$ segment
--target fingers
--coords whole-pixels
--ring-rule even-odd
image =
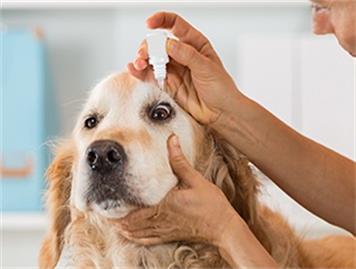
[[[133,63],[135,68],[138,70],[144,70],[148,65],[148,61],[147,63],[148,58],[147,47],[147,43],[145,39],[140,45],[140,46],[137,52],[136,58]]]
[[[140,45],[139,50],[138,48],[137,54],[135,60],[127,65],[127,69],[129,73],[140,80],[146,80],[147,76],[147,72],[148,63],[147,58],[148,60],[147,47],[147,43],[145,39]]]
[[[139,244],[148,245],[153,245],[155,244],[169,242],[173,240],[172,233],[173,235],[173,229],[160,229],[153,227],[149,227],[147,228],[134,231],[120,230],[120,234],[129,240]]]
[[[159,237],[153,237],[141,238],[127,237],[125,236],[127,239],[137,244],[147,246],[160,244],[166,242],[163,240]]]
[[[128,215],[120,220],[119,222],[124,228],[130,226],[141,223],[158,216],[158,207],[154,206],[151,207],[143,208],[132,212]]]
[[[174,59],[178,63],[188,67],[192,72],[196,72],[202,68],[208,61],[208,58],[201,54],[193,47],[185,43],[173,39],[169,39],[167,42],[167,51],[168,55]]]
[[[203,63],[207,58],[200,53],[193,47],[183,42],[178,41],[174,39],[167,39],[167,52],[171,58],[171,62],[176,66],[183,65],[188,67],[193,68],[198,65]],[[142,42],[138,51],[135,59],[132,63],[136,71],[141,71],[145,70],[148,66],[148,60],[149,56],[147,50],[147,42]]]
[[[146,60],[148,59],[147,46],[147,42],[145,38],[141,43],[139,48],[137,52],[137,57]]]
[[[133,64],[136,70],[141,71],[145,69],[148,65],[147,61],[146,61],[142,59],[138,58],[134,60]]]
[[[144,217],[138,217],[138,219],[134,221],[130,220],[125,224],[121,221],[116,222],[120,228],[126,231],[127,232],[132,232],[149,229],[153,229],[159,227],[159,223],[163,220],[157,219],[148,219]]]
[[[169,137],[167,142],[168,146],[169,158],[171,166],[173,171],[180,180],[187,185],[191,187],[195,186],[199,184],[201,179],[199,174],[189,163],[183,153],[180,146],[177,136],[173,134]]]
[[[138,79],[142,81],[144,81],[146,77],[146,72],[147,74],[146,70],[137,70],[134,65],[133,63],[129,63],[127,66],[127,71],[132,75]]]
[[[189,44],[199,51],[206,46],[211,46],[208,40],[205,36],[186,21],[182,18],[176,14],[167,12],[158,12],[151,16],[146,20],[147,26],[152,29],[161,28],[167,29],[171,31],[174,35],[182,41]]]
[[[201,69],[202,66],[205,66],[208,61],[207,57],[200,53],[192,46],[186,43],[172,39],[167,39],[167,52],[171,59],[172,64],[168,64],[176,67],[179,66],[184,70],[184,66],[187,66],[191,71],[196,72]],[[143,41],[141,44],[136,56],[135,60],[127,66],[129,73],[141,80],[145,77],[145,73],[149,66],[148,61],[147,42]]]
[[[131,238],[135,238],[137,239],[141,238],[156,237],[167,238],[170,236],[165,236],[171,234],[173,230],[174,229],[162,229],[154,227],[147,227],[149,228],[145,228],[137,230],[124,230],[122,233],[123,235]]]
[[[167,220],[166,222],[159,213],[159,209],[155,205],[155,207],[140,209],[129,214],[129,215],[118,221],[114,220],[111,221],[113,224],[118,226],[120,234],[129,240],[142,245],[152,245],[171,241],[172,228],[162,224],[167,224]]]
[[[151,68],[147,68],[141,71],[136,69],[133,64],[134,63],[129,63],[126,68],[129,73],[138,79],[142,81],[149,82],[153,82],[155,81],[153,72]]]

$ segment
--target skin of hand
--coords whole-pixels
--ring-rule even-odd
[[[236,88],[234,81],[224,68],[217,54],[210,43],[207,38],[176,14],[163,12],[159,12],[148,18],[146,22],[148,27],[152,29],[161,28],[168,29],[180,40],[170,39],[167,42],[167,52],[170,58],[166,81],[166,88],[182,107],[192,115],[195,119],[204,124],[211,124],[217,121],[220,115],[232,106],[236,104],[234,100],[243,96]],[[142,42],[137,54],[135,61],[127,66],[129,72],[136,77],[142,80],[153,77],[152,72],[148,65],[147,45],[146,42]],[[223,95],[221,95],[221,89],[225,89]]]
[[[236,213],[221,190],[216,186],[207,180],[189,164],[181,150],[177,136],[171,135],[167,142],[170,164],[182,187],[177,187],[170,191],[163,200],[158,205],[142,209],[130,214],[117,222],[122,230],[124,236],[140,244],[156,244],[169,241],[179,240],[202,241],[216,245],[220,244],[220,239],[230,221],[235,217]]]
[[[352,0],[312,0],[313,6],[312,4],[313,10],[312,14],[313,16],[313,30],[315,34],[334,34],[338,40],[340,45],[354,57],[356,57],[356,1]]]
[[[277,268],[276,263],[255,237],[246,224],[233,208],[221,190],[216,186],[207,180],[189,164],[181,150],[177,136],[171,135],[167,142],[170,163],[173,171],[183,187],[172,189],[158,205],[138,210],[119,220],[112,221],[118,228],[121,234],[131,241],[144,245],[149,245],[180,240],[203,242],[217,246],[222,256],[233,268],[244,267],[260,267]]]
[[[172,41],[176,46],[168,45],[168,53],[172,59],[173,67],[168,69],[167,83],[172,89],[171,93],[179,104],[196,119],[204,124],[208,124],[238,150],[247,156],[256,166],[282,189],[307,209],[324,219],[355,234],[356,230],[356,213],[352,205],[356,205],[356,194],[355,190],[356,178],[355,172],[356,168],[355,162],[303,136],[285,124],[261,106],[238,91],[231,78],[226,72],[211,45],[202,34],[177,15],[172,13],[160,12],[148,18],[147,22],[148,28],[162,28],[169,29],[181,41]],[[147,54],[144,42],[139,51],[137,59],[128,65],[129,72],[140,79],[144,79],[151,72],[147,64]]]

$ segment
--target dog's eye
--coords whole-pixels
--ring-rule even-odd
[[[172,108],[170,104],[166,103],[160,103],[152,108],[149,115],[152,120],[155,121],[164,121],[171,117],[172,112]]]
[[[91,116],[87,118],[84,123],[85,128],[90,129],[91,129],[96,127],[98,123],[98,119],[97,116]]]

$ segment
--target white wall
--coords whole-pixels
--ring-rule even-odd
[[[354,158],[354,126],[355,116],[353,112],[354,108],[354,60],[340,47],[332,36],[317,37],[305,34],[288,34],[275,35],[257,34],[249,34],[241,36],[240,41],[237,47],[238,69],[237,74],[240,78],[240,86],[246,94],[263,105],[288,124],[305,135],[333,149],[350,158]],[[305,235],[314,237],[324,233],[341,232],[304,209],[291,199],[270,181],[265,181],[263,191],[262,199],[275,209],[284,214],[293,225]],[[259,50],[260,46],[264,50]]]
[[[154,12],[160,10],[169,10],[177,12],[185,17],[209,37],[230,73],[235,75],[237,66],[236,49],[241,34],[248,33],[302,33],[309,32],[310,26],[309,7],[305,5],[251,5],[230,5],[201,7],[197,5],[182,7],[162,5],[154,5],[114,8],[66,8],[48,9],[44,8],[34,9],[16,9],[4,10],[2,14],[4,24],[10,28],[33,28],[37,26],[43,28],[48,46],[48,53],[54,90],[58,98],[57,102],[60,112],[61,135],[70,133],[77,113],[85,97],[85,92],[94,86],[97,81],[110,72],[124,69],[127,63],[135,56],[137,47],[146,34],[145,19]]]
[[[3,22],[10,28],[31,28],[38,25],[44,29],[54,90],[60,115],[60,136],[69,134],[88,90],[99,80],[110,72],[124,69],[127,63],[135,56],[137,47],[146,34],[144,19],[158,9],[172,10],[180,13],[207,35],[219,53],[225,65],[243,91],[260,102],[288,123],[307,135],[352,158],[354,150],[353,144],[354,130],[349,127],[354,125],[354,96],[352,78],[353,70],[351,58],[341,52],[332,38],[313,39],[310,30],[310,8],[306,5],[295,4],[251,5],[246,4],[202,7],[197,5],[175,7],[175,5],[162,5],[139,6],[129,6],[98,8],[19,9],[2,11]],[[302,209],[270,183],[266,183],[264,199],[287,215],[289,219],[298,229],[315,236],[321,234],[338,232]],[[19,234],[10,229],[4,229],[3,244],[7,249],[4,265],[35,265],[39,239],[44,232],[45,225],[38,231],[34,232],[23,230],[20,236],[28,237],[23,242],[23,249],[16,248],[19,238]],[[337,78],[333,79],[334,72]]]

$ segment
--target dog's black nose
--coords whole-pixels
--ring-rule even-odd
[[[115,169],[122,171],[127,158],[124,150],[122,146],[114,141],[108,140],[99,140],[94,142],[88,147],[87,154],[87,162],[89,166],[92,171],[96,171],[103,174],[110,172]]]

